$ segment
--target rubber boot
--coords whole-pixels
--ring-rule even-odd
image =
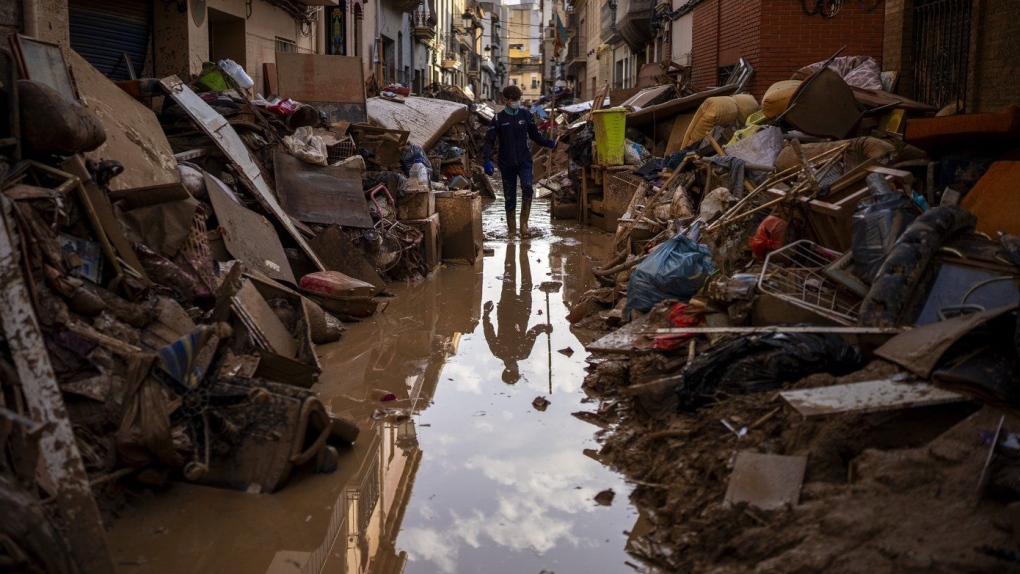
[[[515,213],[511,210],[506,210],[507,234],[507,239],[510,240],[515,236],[517,231],[516,228]]]
[[[532,198],[528,197],[522,198],[521,207],[520,220],[521,238],[530,238],[531,234],[528,224],[530,213]]]

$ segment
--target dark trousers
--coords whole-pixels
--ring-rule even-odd
[[[505,209],[508,211],[515,211],[517,200],[517,180],[520,179],[522,197],[529,199],[533,196],[533,167],[531,163],[514,168],[506,168],[500,167],[502,178],[505,203]]]

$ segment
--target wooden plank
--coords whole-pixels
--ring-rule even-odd
[[[293,358],[297,356],[298,343],[280,320],[264,298],[250,281],[246,281],[238,292],[232,299],[232,303],[243,319],[249,319],[253,322],[249,327],[262,338],[268,350],[287,358]]]
[[[854,335],[894,335],[902,333],[905,329],[893,328],[815,326],[764,326],[760,327],[748,326],[676,328],[650,328],[644,324],[638,325],[640,319],[585,346],[587,352],[624,353],[646,351],[652,349],[655,337],[667,335],[715,335],[738,334],[799,333],[830,333],[849,336]]]
[[[324,102],[346,104],[366,104],[366,99],[363,64],[361,58],[345,56],[278,52],[276,58],[278,85],[281,97],[306,102]]]
[[[846,413],[856,413],[860,414],[921,407],[967,401],[966,397],[957,393],[941,389],[927,383],[907,383],[888,380],[876,380],[815,388],[784,391],[779,395],[805,418],[823,417]]]
[[[115,572],[99,510],[92,495],[88,479],[76,440],[37,319],[19,261],[21,238],[10,216],[13,203],[0,194],[0,277],[3,281],[0,290],[0,320],[21,383],[20,387],[33,419],[42,425],[39,443],[42,467],[57,489],[56,502],[66,523],[71,555],[82,572],[101,574]]]
[[[95,150],[84,154],[86,158],[94,160],[113,159],[119,160],[125,169],[122,173],[110,181],[109,188],[114,191],[180,182],[180,178],[172,149],[155,114],[108,79],[76,53],[70,51],[70,62],[83,104],[97,115],[107,134],[106,142]]]
[[[289,215],[302,222],[330,225],[337,224],[345,227],[372,228],[374,224],[363,189],[361,173],[356,170],[342,167],[312,165],[278,148],[273,156],[277,191],[282,206]]]
[[[268,276],[296,285],[297,281],[275,229],[267,219],[237,202],[224,183],[210,174],[205,173],[205,181],[210,201],[216,214],[226,248],[230,255],[240,261],[250,269],[256,269]]]

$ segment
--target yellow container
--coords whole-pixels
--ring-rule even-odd
[[[592,112],[595,133],[596,153],[596,165],[622,165],[624,161],[624,156],[626,117],[628,110],[624,108],[610,108]]]

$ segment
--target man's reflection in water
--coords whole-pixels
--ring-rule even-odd
[[[484,306],[483,325],[486,340],[493,355],[503,360],[504,366],[502,380],[506,383],[515,384],[520,378],[518,362],[528,358],[539,334],[552,332],[548,324],[540,324],[528,329],[528,324],[531,317],[532,295],[532,283],[530,265],[527,255],[527,249],[522,246],[520,256],[521,280],[520,291],[518,295],[515,257],[517,246],[511,243],[507,245],[504,274],[500,299],[496,308],[498,327],[498,334],[493,327],[490,316],[493,308],[493,301],[487,301]]]

